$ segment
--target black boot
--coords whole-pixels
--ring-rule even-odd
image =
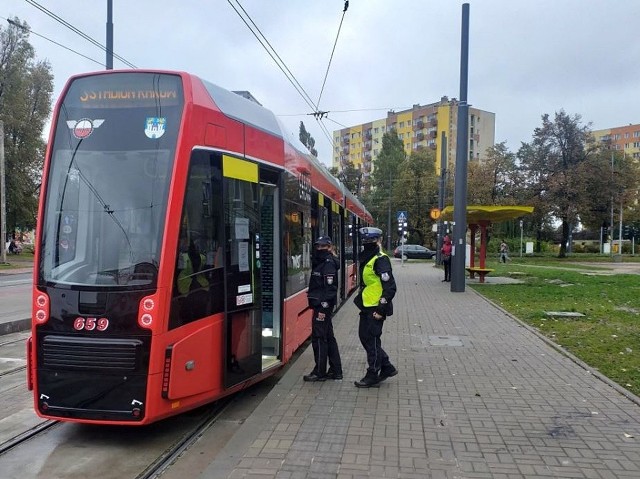
[[[379,378],[377,374],[368,371],[366,375],[360,380],[354,382],[355,386],[359,388],[364,388],[377,387],[379,383]]]
[[[327,376],[326,375],[322,376],[319,375],[315,372],[311,372],[310,374],[306,375],[303,376],[303,380],[306,382],[321,382],[326,380]]]
[[[378,379],[379,377],[379,382],[381,382],[390,377],[392,377],[398,374],[398,370],[392,365],[388,365],[390,366],[384,367],[382,368],[379,374]]]

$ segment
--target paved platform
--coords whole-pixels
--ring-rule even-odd
[[[450,283],[441,283],[442,271],[426,263],[407,262],[401,267],[399,262],[394,265],[399,291],[394,304],[396,313],[385,324],[382,344],[400,373],[373,389],[358,389],[352,384],[365,373],[365,355],[357,337],[358,311],[350,300],[336,315],[335,326],[344,366],[344,380],[305,384],[301,377],[313,368],[312,348],[307,348],[199,478],[528,478],[640,478],[640,399],[612,383],[576,359],[553,346],[534,331],[467,287],[464,293],[450,293]],[[498,280],[482,287],[509,287]]]

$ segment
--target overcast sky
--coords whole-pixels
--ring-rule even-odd
[[[462,3],[470,3],[470,33],[468,102],[474,107],[496,113],[496,142],[506,141],[510,150],[516,152],[522,142],[530,141],[534,129],[541,124],[541,115],[561,110],[582,116],[583,124],[591,123],[594,130],[640,122],[640,1],[582,0],[350,0],[342,25],[321,97],[322,86],[343,14],[344,0],[238,0],[191,0],[114,0],[114,52],[137,67],[188,71],[230,90],[248,90],[283,121],[292,136],[297,138],[299,121],[303,121],[315,139],[320,160],[330,166],[332,156],[330,140],[310,114],[312,110],[232,8],[244,8],[309,97],[330,115],[322,121],[328,131],[385,117],[388,109],[398,110],[435,102],[443,95],[459,98],[460,50]],[[69,75],[103,69],[105,53],[24,0],[3,0],[0,19],[6,27],[6,18],[16,16],[27,21],[33,32],[30,38],[38,59],[50,61],[55,80],[53,100],[57,99]],[[37,2],[91,37],[105,45],[106,0],[41,0]],[[44,36],[96,60],[90,61],[36,35]],[[114,69],[127,67],[114,58]]]

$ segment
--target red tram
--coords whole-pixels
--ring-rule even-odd
[[[256,382],[277,371],[310,335],[311,313],[305,301],[314,239],[321,235],[332,235],[341,261],[340,302],[356,287],[357,228],[372,221],[364,206],[315,159],[289,142],[275,116],[256,102],[184,72],[134,70],[101,72],[74,76],[67,83],[55,110],[46,157],[39,209],[34,270],[32,329],[28,344],[28,387],[33,390],[35,411],[44,418],[99,424],[143,425],[205,404]]]

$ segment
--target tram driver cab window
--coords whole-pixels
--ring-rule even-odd
[[[178,238],[170,318],[170,330],[224,310],[223,265],[221,254],[221,231],[223,219],[221,215],[221,175],[219,156],[211,153],[195,151],[192,156]]]

